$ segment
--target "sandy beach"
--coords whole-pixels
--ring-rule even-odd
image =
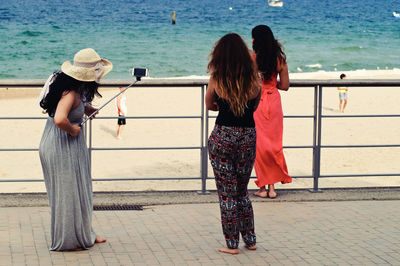
[[[191,177],[200,177],[200,150],[186,150],[142,151],[92,151],[92,168],[93,178]],[[200,119],[138,120],[128,119],[120,140],[115,137],[116,127],[116,119],[94,119],[93,124],[93,147],[111,147],[200,146]],[[323,145],[331,145],[399,144],[400,118],[330,118],[322,121]],[[127,94],[128,116],[200,115],[201,105],[201,92],[199,88],[144,88],[136,87],[129,90]],[[351,149],[324,149],[322,153],[321,174],[353,174],[400,173],[398,161],[400,157],[400,148],[353,148]],[[344,115],[373,114],[399,114],[400,88],[383,87],[377,88],[366,88],[350,87],[349,92],[349,100]],[[1,148],[38,148],[45,120],[0,120]],[[17,116],[46,117],[36,103],[40,88],[0,88],[0,117]],[[38,152],[22,151],[24,152],[0,152],[0,180],[32,179],[43,179]],[[162,190],[198,190],[202,187],[200,180],[168,180],[166,181],[128,181],[94,182],[94,191],[139,191]],[[287,92],[281,92],[284,115],[313,115],[313,88],[292,88]],[[298,119],[286,118],[284,122],[284,145],[312,145],[312,118]],[[386,177],[330,178],[320,179],[320,187],[355,187],[400,186],[400,177]],[[290,174],[294,176],[312,175],[312,149],[284,149]],[[374,70],[345,71],[348,79],[400,79],[400,70]],[[44,182],[27,182],[21,183],[8,182],[0,184],[0,193],[23,192],[45,192]],[[336,88],[325,88],[323,94],[323,113],[327,115],[342,115],[338,110],[338,93]],[[290,79],[337,79],[341,72],[290,73]],[[297,178],[292,183],[284,185],[278,184],[276,188],[312,188],[312,179]],[[119,91],[117,88],[100,88],[103,97],[94,101],[94,106],[99,106]],[[112,102],[102,110],[99,116],[116,116],[116,102]],[[214,180],[208,180],[207,188],[215,189]],[[255,185],[252,179],[248,188],[255,189]],[[211,118],[209,133],[215,122]],[[210,164],[208,176],[213,176]]]

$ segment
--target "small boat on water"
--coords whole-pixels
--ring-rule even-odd
[[[283,5],[283,1],[279,0],[268,0],[268,4],[269,6],[278,7],[282,7]]]
[[[400,18],[400,13],[393,12],[393,16],[397,18]]]

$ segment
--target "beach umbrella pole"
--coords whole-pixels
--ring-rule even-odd
[[[128,86],[123,90],[118,93],[111,98],[105,103],[101,106],[95,111],[87,117],[85,118],[83,122],[80,123],[81,128],[89,119],[90,119],[97,113],[114,99],[119,96],[119,95],[123,93],[132,86],[139,81],[140,81],[140,77],[136,77],[136,80]]]

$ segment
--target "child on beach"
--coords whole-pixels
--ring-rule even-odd
[[[126,124],[126,120],[125,116],[127,115],[126,95],[126,90],[125,92],[121,93],[116,99],[117,110],[118,114],[117,128],[116,137],[119,139],[123,138],[121,136],[123,128]],[[122,91],[126,88],[123,87],[120,87],[120,91]]]
[[[208,110],[218,111],[215,126],[208,140],[209,156],[214,173],[219,198],[222,227],[227,246],[219,249],[219,251],[231,254],[238,254],[239,236],[240,232],[247,249],[256,250],[256,237],[254,229],[254,218],[252,205],[248,193],[247,187],[253,167],[256,153],[256,132],[253,114],[258,105],[260,93],[260,85],[257,78],[254,65],[247,47],[243,40],[238,34],[231,33],[222,37],[216,44],[211,54],[211,59],[208,65],[208,72],[210,72],[210,78],[206,96],[206,106]]]
[[[344,112],[344,110],[347,104],[347,97],[348,87],[339,87],[337,88],[339,91],[339,110],[340,112]],[[341,74],[340,77],[340,79],[345,79],[346,77],[346,75],[345,74]]]

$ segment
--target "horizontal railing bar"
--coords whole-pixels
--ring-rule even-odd
[[[177,118],[182,119],[197,119],[202,117],[200,116],[127,116],[124,118],[131,119],[173,119]],[[33,119],[31,120],[38,119],[46,119],[49,117],[0,117],[0,120],[20,120],[27,119],[25,120]],[[95,118],[98,119],[116,119],[120,118],[118,116],[104,117],[99,116]]]
[[[181,150],[188,149],[186,150],[193,149],[199,149],[203,148],[199,146],[194,146],[192,147],[117,147],[113,148],[113,147],[102,148],[98,147],[98,148],[93,147],[92,150],[97,150],[99,151],[104,150],[102,151],[111,150]]]
[[[129,119],[177,119],[175,118],[184,119],[197,119],[202,117],[200,116],[127,116],[124,118]],[[49,117],[0,117],[0,120],[27,120],[42,119],[46,119]],[[313,118],[313,116],[311,115],[302,115],[298,116],[284,116],[284,118]],[[120,117],[116,116],[99,116],[95,118],[98,119],[117,119]],[[211,116],[208,118],[215,118],[218,116]]]
[[[100,178],[102,179],[96,178],[92,179],[92,181],[136,181],[155,180],[161,180],[159,181],[166,180],[197,180],[197,179],[201,180],[201,177],[155,177],[153,178]],[[44,182],[44,179],[7,179],[1,180],[0,178],[0,183],[3,182],[13,182],[11,183],[18,182]]]
[[[144,177],[142,178],[95,178],[91,180],[94,181],[136,181],[157,180],[162,181],[165,180],[201,180],[201,177],[147,177],[149,178]],[[0,183],[5,182],[42,182],[45,180],[43,179],[0,179]],[[292,176],[292,178],[310,178],[314,177],[310,175],[308,176]],[[212,180],[215,178],[213,177],[207,177],[207,179]],[[251,176],[252,179],[256,178],[255,176]]]
[[[322,118],[353,118],[370,117],[372,118],[377,117],[400,117],[400,115],[390,114],[386,114],[388,115],[321,115]]]
[[[43,119],[43,120],[49,118],[47,117],[0,117],[0,120],[24,120],[24,119],[28,120]]]
[[[288,116],[284,116],[284,118],[314,118],[314,116],[312,115],[302,115],[296,116],[286,115]],[[217,116],[209,116],[209,118],[217,118]]]
[[[116,148],[111,147],[105,148],[97,147],[93,147],[92,150],[104,151],[113,150],[190,150],[201,149],[201,146],[190,146],[188,147],[114,147]],[[322,145],[321,148],[376,148],[380,147],[384,148],[395,147],[400,147],[400,144],[389,144],[387,145]],[[7,151],[12,151],[10,152],[19,151],[39,151],[39,148],[17,148],[13,149],[9,148],[0,149],[0,152]],[[284,149],[309,149],[314,147],[311,145],[306,145],[302,146],[283,146]]]
[[[351,174],[333,175],[320,175],[321,178],[328,178],[345,177],[370,177],[387,176],[399,176],[400,178],[400,173],[390,173],[386,174]]]
[[[126,116],[123,118],[130,119],[177,119],[175,118],[184,119],[194,119],[203,118],[200,116]],[[109,117],[111,116],[106,117],[102,117],[98,116],[100,117],[96,117],[96,119],[117,119],[121,117]]]
[[[400,79],[351,79],[353,80],[348,79],[344,80],[334,79],[328,80],[290,80],[290,87],[313,87],[317,85],[324,87],[335,87],[348,86],[355,87],[359,86],[364,87],[393,87],[400,86]]]
[[[313,148],[313,146],[311,145],[300,146],[302,145],[298,146],[283,146],[284,149],[302,149]]]
[[[311,175],[303,175],[301,176],[289,175],[293,178],[315,178]],[[256,179],[258,177],[254,176],[249,177],[252,179]],[[214,179],[214,177],[210,177],[210,179]]]
[[[166,180],[201,180],[201,177],[152,177],[147,178],[96,178],[92,181],[136,181],[157,180],[161,181]],[[328,178],[345,177],[343,178],[350,177],[367,177],[390,176],[400,176],[400,173],[388,173],[386,174],[353,174],[331,175],[320,175],[321,178]],[[0,183],[5,182],[43,182],[45,179],[0,179]],[[313,178],[313,175],[297,176],[293,176],[292,174],[292,178]],[[215,177],[207,177],[208,180],[213,180]],[[251,176],[251,179],[255,179],[257,176]]]
[[[0,149],[0,152],[5,151],[39,151],[39,149],[37,148],[13,148],[15,149],[7,148],[3,148],[5,149]]]
[[[173,119],[177,118],[182,119],[197,119],[202,117],[200,116],[127,116],[124,118],[131,119]],[[388,115],[321,115],[322,118],[351,118],[370,117],[372,118],[377,117],[400,117],[400,115],[390,114],[386,114]],[[0,120],[33,120],[37,119],[42,120],[49,118],[47,116],[45,117],[0,117]],[[309,115],[301,115],[297,116],[285,115],[284,118],[312,118],[315,116]],[[101,117],[103,116],[99,116],[95,118],[98,119],[117,119],[120,117],[116,116],[107,116]],[[209,116],[209,118],[217,118],[217,116]]]
[[[322,145],[319,147],[324,148],[368,148],[385,147],[400,147],[400,144],[384,144],[380,145]]]
[[[197,149],[201,149],[201,147],[199,146],[191,146],[187,147],[119,147],[115,148],[111,147],[104,148],[100,147],[92,147],[92,150],[144,150],[171,150],[175,149],[177,150],[188,149],[186,150],[193,149],[191,150]],[[0,149],[0,152],[5,151],[39,151],[39,149],[37,148],[14,148],[16,149],[8,148],[2,148],[4,149]],[[306,146],[283,146],[284,149],[303,149],[312,148],[314,147],[311,145]]]
[[[185,79],[177,79],[171,78],[167,79],[159,78],[142,78],[142,80],[136,83],[135,87],[189,87],[187,86],[194,87],[200,87],[208,84],[209,78]],[[126,80],[104,79],[99,86],[108,87],[125,86],[132,83],[133,79],[134,78]]]
[[[191,87],[200,87],[208,84],[209,78],[189,79],[161,79],[163,78],[156,79],[152,79],[143,78],[142,80],[136,83],[135,87]],[[0,87],[42,87],[46,80],[42,79],[13,79],[15,80],[7,79],[0,79]],[[132,83],[134,79],[105,79],[100,83],[100,87],[117,87],[126,86]]]
[[[366,87],[377,87],[375,86],[387,87],[400,86],[400,79],[385,79],[387,80],[379,79],[353,79],[355,80],[346,79],[345,81],[332,79],[333,80],[290,80],[290,87],[314,87],[315,85],[319,85],[325,87],[347,86],[354,87],[359,86]],[[189,80],[181,79],[152,79],[147,80],[143,79],[143,80],[137,83],[137,87],[162,87],[169,86],[176,87],[199,86],[208,85],[208,79]],[[131,80],[122,83],[118,81],[113,82],[113,81],[104,80],[99,86],[108,87],[125,86],[131,83],[133,81]]]
[[[199,177],[165,177],[143,178],[101,178],[93,179],[93,181],[138,181],[155,180],[159,181],[166,180],[201,180],[201,179],[200,175]]]
[[[400,86],[400,79],[350,79],[342,80],[336,79],[318,80],[314,79],[306,80],[292,79],[290,82],[290,87],[312,87],[319,85],[325,87],[348,86],[377,87],[377,86],[384,87]],[[137,83],[136,87],[198,87],[208,85],[208,76],[203,78],[191,79],[169,78],[171,79],[159,78],[144,78]],[[0,79],[0,87],[42,87],[46,80],[44,79]],[[126,86],[132,83],[133,79],[104,79],[100,84],[101,87],[115,87]]]
[[[291,175],[292,178],[314,178],[314,176],[310,175],[299,176]]]
[[[4,183],[8,182],[12,183],[19,182],[44,182],[44,179],[0,179],[0,183]]]
[[[282,117],[287,118],[314,118],[314,116],[312,115],[301,115],[297,116],[293,115],[285,115]]]
[[[299,176],[289,175],[293,178],[313,178],[313,176],[311,175],[307,175]],[[210,176],[206,178],[209,180],[211,180],[215,179],[215,178],[211,176],[210,178]],[[251,176],[250,179],[255,179],[258,177],[254,176]]]

